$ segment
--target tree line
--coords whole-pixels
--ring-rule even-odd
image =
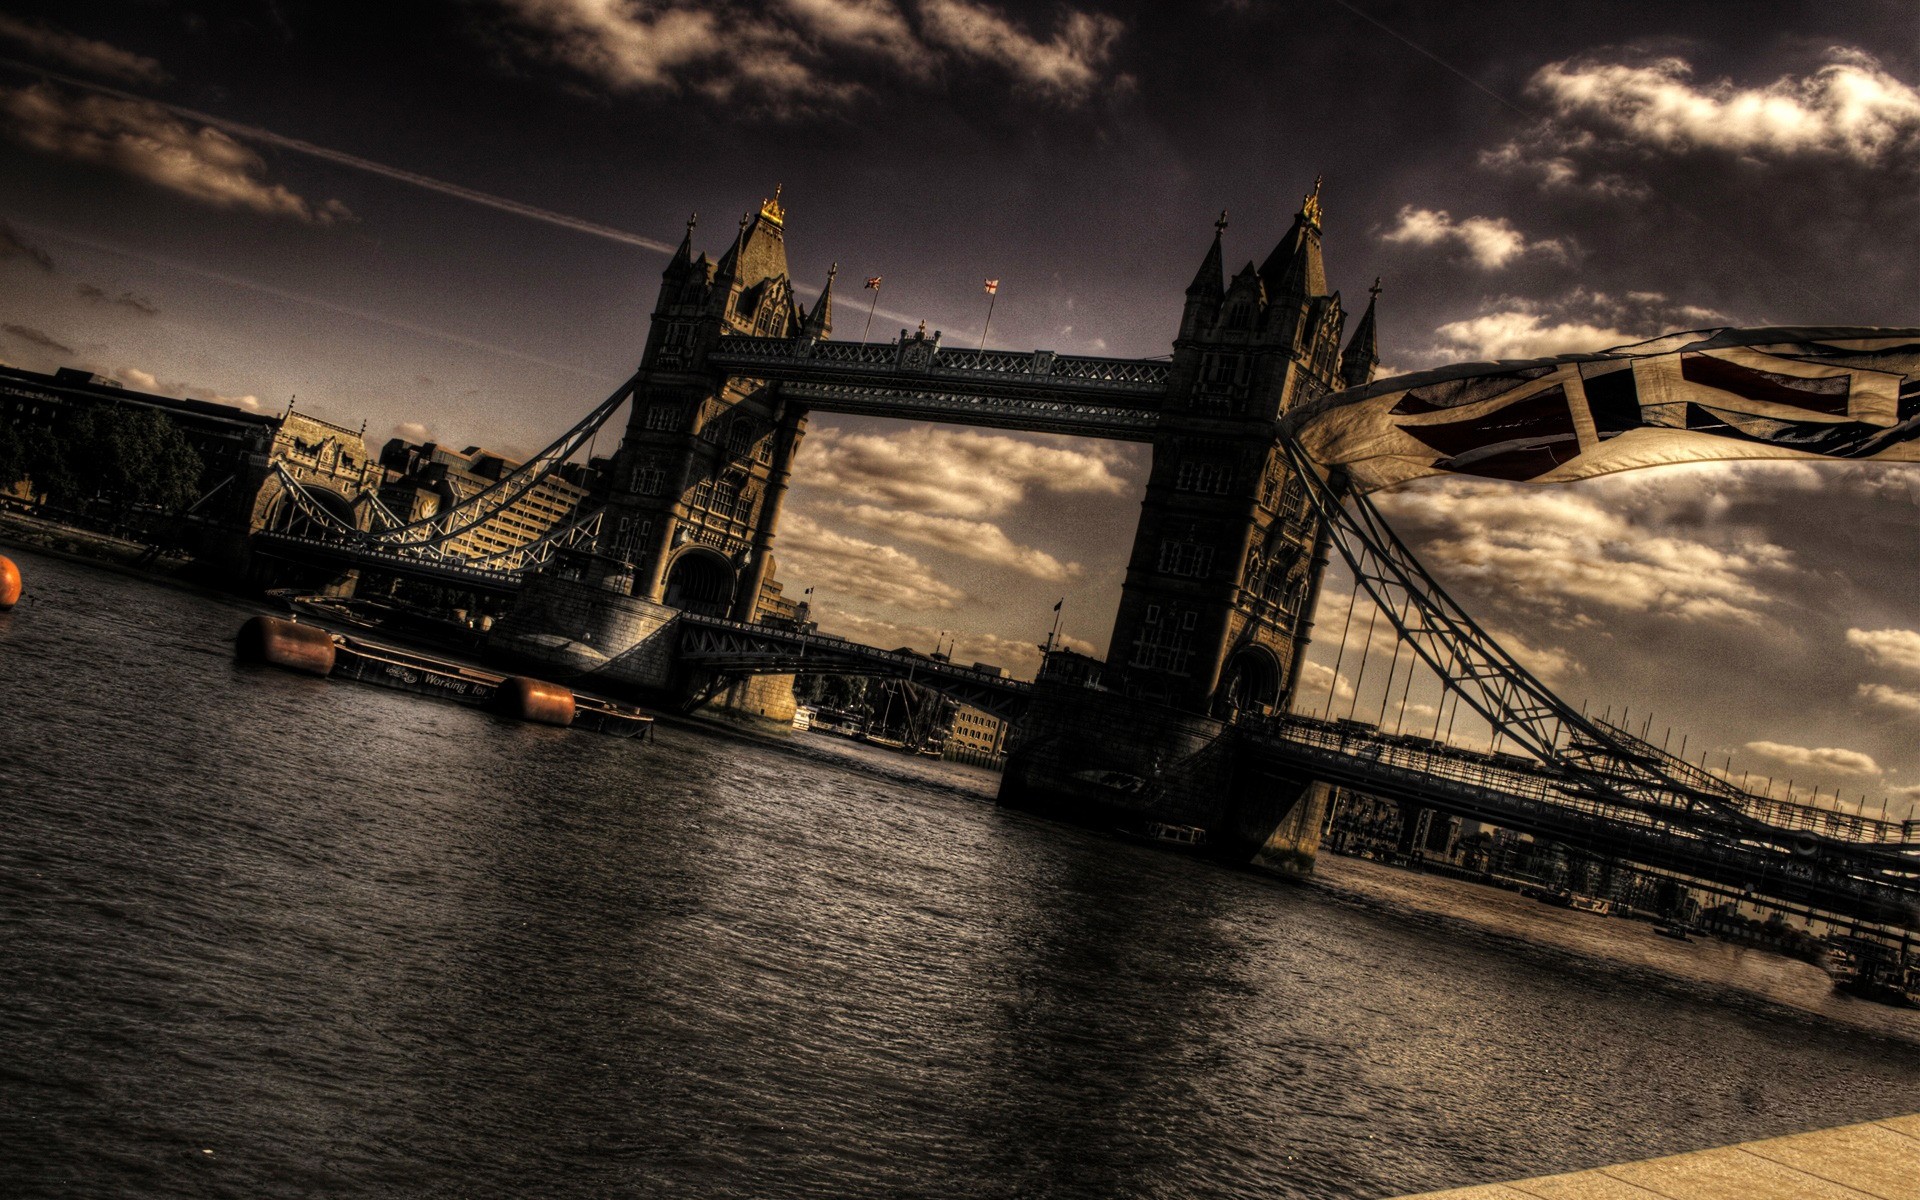
[[[157,509],[169,514],[181,514],[198,499],[206,464],[172,419],[151,408],[113,405],[75,411],[49,426],[0,429],[0,492],[26,482],[30,497],[49,507],[79,512],[98,507],[115,523],[125,522],[137,509]]]

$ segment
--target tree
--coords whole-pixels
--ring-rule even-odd
[[[136,507],[153,506],[173,515],[182,512],[198,498],[205,463],[175,423],[157,409],[117,404],[84,410],[51,427],[33,430],[21,441],[20,456],[34,491],[56,507],[78,508],[97,498],[106,501],[115,522],[124,521]]]

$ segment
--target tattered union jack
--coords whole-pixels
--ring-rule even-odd
[[[1852,328],[1725,328],[1673,334],[1603,352],[1521,362],[1463,364],[1382,381],[1328,396],[1291,413],[1285,422],[1316,462],[1344,466],[1358,490],[1372,491],[1426,475],[1454,473],[1510,480],[1554,482],[1661,464],[1739,458],[1810,458],[1920,462],[1920,329]]]
[[[882,276],[874,276],[866,278],[865,285],[866,289],[878,290],[882,283]]]

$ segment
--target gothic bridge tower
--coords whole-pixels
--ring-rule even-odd
[[[1224,278],[1221,240],[1226,214],[1190,287],[1174,346],[1169,392],[1103,678],[1132,696],[1212,716],[1280,709],[1296,686],[1326,550],[1303,489],[1273,439],[1274,421],[1287,410],[1332,390],[1368,382],[1377,363],[1374,308],[1371,301],[1343,355],[1340,345],[1345,317],[1338,292],[1329,292],[1322,259],[1320,189],[1317,180],[1287,232],[1260,266],[1248,262],[1230,281]]]
[[[634,564],[633,596],[679,608],[751,622],[777,593],[771,548],[795,450],[804,432],[805,411],[780,399],[778,388],[750,378],[730,378],[719,386],[703,360],[721,336],[731,334],[828,337],[832,329],[832,276],[810,312],[794,296],[784,245],[784,210],[778,189],[756,212],[743,215],[732,243],[717,263],[693,252],[694,221],[664,273],[653,313],[603,532],[603,553]]]

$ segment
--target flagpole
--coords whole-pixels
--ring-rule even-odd
[[[990,298],[988,310],[979,349],[983,351],[990,327],[994,305],[997,300],[997,288],[989,292]]]
[[[881,277],[873,277],[868,285],[875,293],[872,299],[868,316],[861,341],[867,341],[879,294]]]

